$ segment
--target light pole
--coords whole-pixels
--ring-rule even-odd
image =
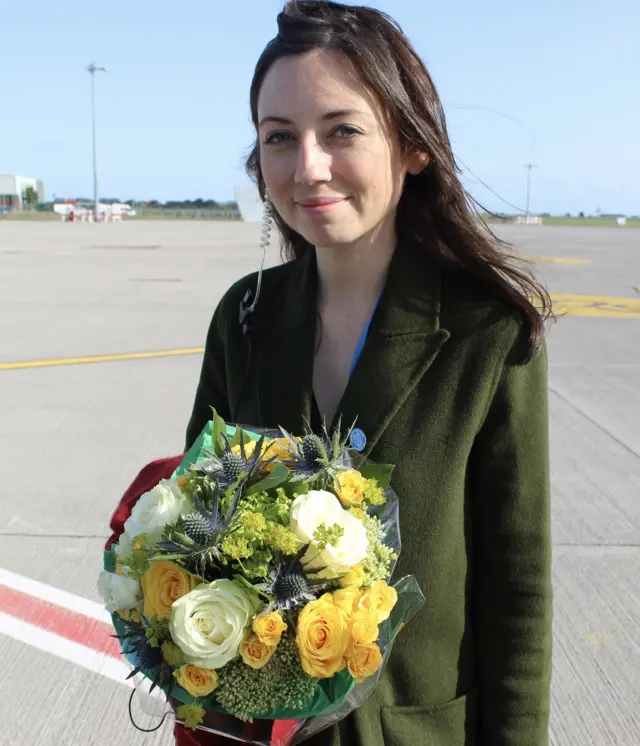
[[[99,203],[98,188],[97,165],[96,127],[95,89],[95,72],[106,72],[108,68],[97,66],[93,62],[85,68],[91,75],[91,94],[92,116],[93,150],[93,170],[94,192],[94,221],[99,222]]]
[[[524,166],[528,169],[527,184],[526,209],[526,217],[529,217],[530,213],[530,196],[531,178],[531,174],[533,167],[534,169],[538,165],[529,163]]]

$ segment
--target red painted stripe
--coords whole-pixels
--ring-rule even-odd
[[[115,632],[110,625],[64,608],[1,584],[0,585],[0,611],[98,652],[122,660],[119,642],[109,636]]]

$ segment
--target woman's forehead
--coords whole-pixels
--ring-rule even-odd
[[[274,63],[266,75],[261,87],[258,99],[258,122],[267,117],[282,117],[293,121],[297,118],[322,118],[329,114],[340,111],[346,111],[377,119],[381,112],[374,95],[367,88],[349,59],[344,54],[322,50],[304,55],[298,55],[281,58]]]

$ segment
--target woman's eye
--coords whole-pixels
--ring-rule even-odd
[[[284,132],[273,132],[268,135],[264,140],[264,144],[268,145],[271,144],[277,145],[282,144],[287,141],[287,138],[290,138],[290,133]]]
[[[356,135],[361,133],[355,127],[348,125],[339,125],[332,134],[342,133],[339,135],[339,139],[350,139]]]

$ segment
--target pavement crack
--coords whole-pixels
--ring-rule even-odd
[[[559,543],[554,543],[552,548],[582,548],[586,549],[593,548],[622,549],[633,549],[640,548],[640,542],[636,543],[584,543],[563,542]]]

